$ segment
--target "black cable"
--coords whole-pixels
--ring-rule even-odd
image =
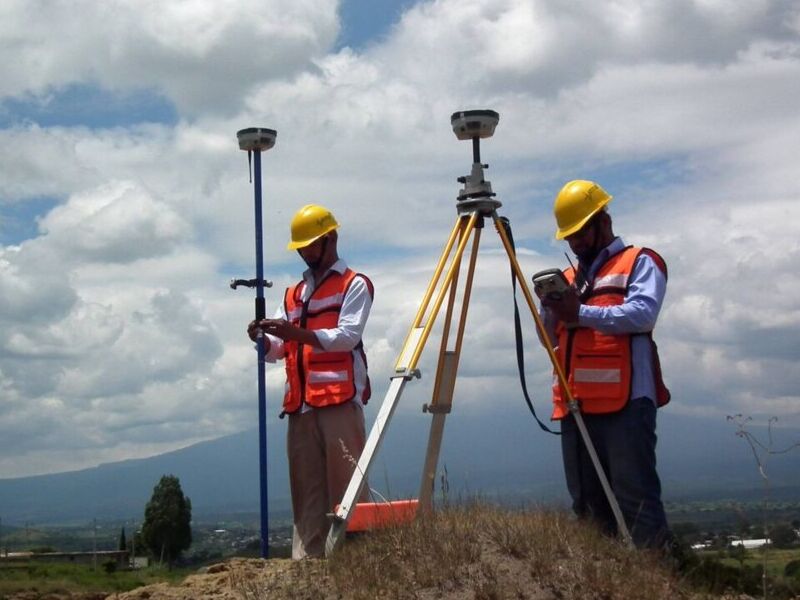
[[[561,432],[551,430],[548,426],[541,421],[537,415],[528,392],[524,370],[524,347],[519,309],[516,294],[516,284],[517,280],[516,273],[512,264],[511,269],[512,287],[514,306],[514,313],[515,335],[517,362],[520,382],[525,400],[531,413],[543,431],[556,435],[561,435]],[[506,217],[498,217],[501,223],[509,240],[514,257],[516,257],[515,247],[509,219]]]

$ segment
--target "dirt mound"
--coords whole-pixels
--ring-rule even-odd
[[[269,560],[233,558],[225,562],[206,567],[196,574],[188,576],[179,586],[162,583],[145,586],[128,592],[109,595],[106,600],[244,600],[264,598],[314,598],[318,600],[327,600],[319,594],[320,584],[328,577],[325,562],[316,560],[293,561],[286,559],[273,559]]]
[[[109,595],[104,600],[284,600],[338,600],[344,597],[328,573],[328,562],[320,560],[293,561],[286,559],[274,559],[268,560],[235,558],[208,567],[197,573],[189,576],[179,585],[161,583],[145,586],[128,592]],[[462,585],[451,584],[433,589],[415,590],[414,597],[422,599],[458,600],[477,597],[474,590],[466,589],[484,577],[483,572],[472,573]],[[537,600],[554,600],[557,596],[542,589],[531,580],[530,575],[502,564],[499,569],[502,579],[514,580],[518,598]],[[475,564],[474,570],[481,571],[481,564]]]

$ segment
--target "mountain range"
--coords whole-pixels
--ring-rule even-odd
[[[78,471],[0,480],[0,518],[4,524],[85,522],[92,519],[142,519],[144,507],[162,474],[178,475],[185,494],[191,498],[196,519],[212,514],[257,513],[259,509],[258,438],[256,428],[152,457],[104,464]],[[437,499],[442,497],[443,482],[451,499],[477,496],[513,504],[564,503],[566,499],[558,438],[542,432],[521,406],[518,412],[477,418],[455,412],[448,418],[441,455]],[[673,415],[666,409],[659,416],[659,466],[666,502],[707,498],[758,499],[764,485],[751,446],[735,435],[736,428],[731,422]],[[427,440],[429,415],[398,414],[391,423],[370,475],[370,486],[385,497],[416,497]],[[271,518],[287,518],[290,508],[285,448],[285,422],[279,420],[267,427],[269,508]],[[800,499],[800,448],[785,454],[770,456],[766,468],[773,497],[783,494],[796,501]],[[785,447],[785,440],[800,440],[800,430],[774,430],[775,448]],[[754,434],[766,441],[766,431],[753,430]]]

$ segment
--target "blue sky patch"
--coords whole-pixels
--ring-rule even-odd
[[[645,192],[657,189],[667,189],[677,185],[689,184],[694,176],[685,156],[672,155],[650,159],[625,161],[605,164],[600,163],[585,167],[576,167],[585,169],[576,173],[575,178],[588,179],[597,182],[612,195],[621,197],[632,195],[638,196]]]
[[[171,125],[177,123],[178,117],[175,107],[163,96],[151,90],[138,90],[123,92],[107,90],[95,85],[82,83],[71,85],[39,95],[28,95],[21,98],[7,98],[0,101],[0,129],[26,123],[35,123],[43,127],[63,126],[68,127],[83,126],[94,129],[99,128],[125,127],[142,123],[161,123]]]
[[[62,199],[50,196],[43,196],[8,204],[4,204],[0,198],[0,245],[17,245],[24,241],[38,236],[38,227],[37,218],[44,216],[57,205],[61,203]]]
[[[400,17],[405,10],[417,3],[415,0],[343,0],[340,7],[341,31],[336,45],[338,49],[347,46],[356,50],[362,49],[369,44],[383,38],[390,29],[392,25],[399,21]]]

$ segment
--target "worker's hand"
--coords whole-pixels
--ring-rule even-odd
[[[284,340],[296,340],[298,328],[287,321],[282,319],[265,319],[259,322],[259,325],[263,332],[274,336]]]
[[[247,333],[252,342],[256,342],[260,328],[259,321],[253,320],[248,325],[247,329]]]
[[[566,324],[577,324],[580,305],[580,301],[574,288],[570,287],[569,289],[557,296],[553,294],[546,296],[542,299],[542,305],[552,311],[558,319]]]
[[[267,334],[286,341],[292,341],[320,348],[322,347],[317,336],[314,331],[302,328],[287,321],[282,319],[264,319],[257,322],[251,322],[248,328],[248,333],[255,342],[259,329],[265,336],[264,338],[266,351],[270,349],[269,340],[265,335]]]
[[[249,338],[256,344],[258,340],[259,332],[266,333],[262,324],[264,321],[254,321],[249,322],[247,331]],[[264,351],[268,352],[272,343],[266,335],[262,335],[261,339],[264,345]]]

